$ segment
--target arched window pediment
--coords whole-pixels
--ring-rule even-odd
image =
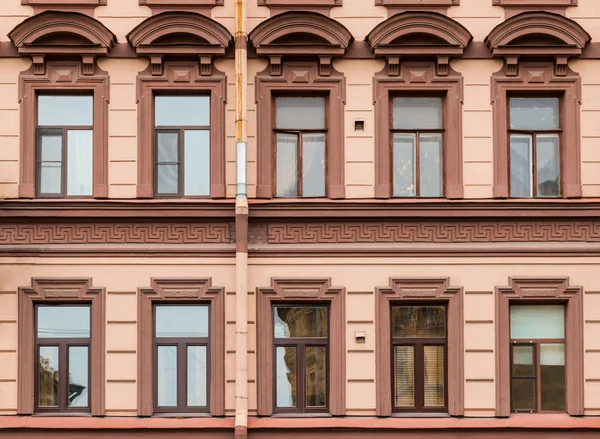
[[[200,56],[200,71],[203,76],[211,75],[212,69],[212,57],[224,55],[233,38],[229,31],[221,24],[201,14],[190,12],[165,12],[151,17],[142,22],[127,35],[127,40],[138,54],[150,57],[153,75],[161,75],[163,71],[163,56]]]
[[[53,55],[83,54],[88,55],[106,55],[116,43],[116,36],[100,22],[93,18],[83,14],[74,12],[66,12],[50,11],[35,15],[22,22],[8,34],[20,54]]]
[[[544,55],[561,56],[579,56],[592,37],[576,22],[561,15],[539,11],[536,12],[526,12],[514,16],[495,27],[485,39],[485,43],[495,56],[517,56],[521,55],[536,56]]]
[[[387,57],[389,74],[396,77],[399,72],[399,61],[401,56],[420,57],[433,57],[437,59],[437,75],[446,76],[449,71],[449,58],[456,56],[461,56],[473,37],[466,28],[454,20],[440,13],[424,12],[406,12],[394,15],[374,28],[368,35],[366,39],[372,52],[377,56]]]

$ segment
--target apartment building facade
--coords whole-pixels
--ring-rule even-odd
[[[600,433],[600,287],[600,2],[591,0],[1,0],[0,5],[0,438],[276,438],[466,437],[489,438],[522,437],[588,438]]]

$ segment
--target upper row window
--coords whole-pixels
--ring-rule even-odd
[[[159,95],[154,98],[154,193],[156,197],[210,197],[210,175],[211,101],[209,96]],[[37,127],[37,192],[39,197],[91,197],[93,188],[93,95],[39,95],[38,100]],[[391,101],[390,146],[394,197],[427,197],[436,198],[444,196],[444,112],[443,97],[425,97],[395,96]],[[276,197],[326,197],[327,118],[327,96],[282,96],[275,99],[274,141],[277,147],[274,159]],[[509,101],[509,118],[510,196],[520,198],[560,196],[560,99],[556,97],[512,97]]]

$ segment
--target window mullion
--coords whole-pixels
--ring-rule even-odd
[[[178,167],[178,196],[185,196],[184,177],[185,168],[184,161],[184,150],[185,146],[184,142],[185,134],[185,129],[180,127],[178,137],[178,162],[179,160]]]
[[[65,127],[63,127],[62,141],[62,145],[61,176],[62,181],[61,186],[61,194],[60,192],[61,197],[67,196],[67,179],[68,157],[67,155],[68,151],[68,129]]]
[[[415,409],[422,411],[424,408],[424,348],[422,343],[415,343],[414,348],[415,361],[414,362],[414,382],[415,404]]]
[[[415,196],[420,198],[420,165],[421,167],[420,158],[420,134],[421,134],[418,130],[415,134],[415,154],[414,158],[415,174]]]
[[[532,149],[531,154],[532,154],[531,158],[532,166],[532,196],[537,198],[537,140],[537,133],[533,132],[532,135]]]
[[[69,388],[68,377],[68,344],[65,342],[60,342],[59,345],[59,384],[58,388],[59,394],[59,410],[62,412],[66,411],[68,404],[68,393]]]
[[[177,346],[177,405],[179,410],[185,409],[187,404],[186,392],[187,386],[186,377],[187,353],[186,342],[178,342]]]
[[[533,345],[534,352],[534,356],[536,363],[535,372],[536,370],[536,376],[534,380],[535,385],[536,403],[536,412],[541,412],[541,353],[540,344],[536,342]]]
[[[306,346],[304,342],[302,342],[297,345],[297,363],[296,367],[297,381],[296,379],[297,387],[296,391],[297,401],[297,407],[301,412],[305,412],[307,407],[306,401],[305,388],[306,375],[305,354]]]
[[[299,197],[303,197],[303,133],[299,131],[297,135],[298,139],[297,164],[297,175],[298,193]]]

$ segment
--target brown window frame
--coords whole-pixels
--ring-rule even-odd
[[[210,327],[211,315],[210,302],[174,303],[153,303],[153,357],[154,365],[158,365],[158,346],[177,346],[177,406],[158,406],[158,371],[156,367],[154,368],[153,387],[154,413],[210,413],[210,380],[211,376],[210,345]],[[204,305],[208,307],[208,311],[209,333],[208,337],[156,337],[156,310],[157,306],[175,305],[181,306],[190,305]],[[207,402],[207,406],[187,406],[187,380],[188,376],[187,365],[188,346],[205,346],[207,354],[207,393],[206,398]]]
[[[518,94],[520,95],[509,94],[507,98],[507,116],[509,119],[507,123],[508,129],[508,150],[509,178],[508,182],[509,186],[509,193],[511,198],[561,198],[560,185],[558,195],[552,196],[539,196],[537,188],[537,135],[552,134],[558,135],[559,142],[558,146],[559,172],[559,182],[562,181],[562,167],[561,152],[563,148],[562,133],[563,135],[562,122],[562,117],[563,96],[559,95],[544,95]],[[559,128],[554,130],[539,130],[511,129],[510,112],[510,100],[513,98],[535,98],[534,97],[547,98],[545,97],[558,98],[559,106]],[[531,197],[515,197],[511,195],[510,178],[510,172],[511,148],[510,141],[513,134],[520,135],[528,135],[532,137],[532,167],[531,171],[532,187],[532,193]]]
[[[452,416],[462,416],[464,412],[464,351],[463,288],[450,286],[449,278],[435,277],[429,278],[391,278],[389,287],[376,287],[376,300],[375,321],[377,337],[376,346],[378,354],[376,358],[376,412],[377,416],[390,416],[394,413],[393,406],[393,368],[391,322],[391,311],[392,305],[400,304],[407,305],[422,305],[445,304],[447,316],[446,327],[446,344],[447,348],[446,363],[446,383],[447,413]]]
[[[271,416],[275,412],[275,388],[273,384],[274,358],[273,304],[285,305],[328,306],[328,397],[327,405],[329,413],[334,416],[344,416],[346,412],[346,329],[345,306],[345,287],[331,287],[331,278],[272,278],[270,287],[258,287],[256,291],[257,323],[257,411],[259,416]],[[293,413],[290,409],[278,413]]]
[[[282,94],[272,94],[273,122],[273,131],[272,140],[274,145],[273,164],[273,179],[272,183],[273,189],[273,198],[327,198],[327,191],[328,183],[327,171],[328,129],[328,125],[329,95],[317,94],[298,94],[282,93]],[[324,98],[324,115],[324,129],[283,129],[277,128],[276,123],[277,110],[276,101],[280,97],[320,97]],[[325,154],[324,177],[325,184],[324,191],[324,195],[320,197],[304,197],[303,193],[303,142],[302,138],[304,133],[316,133],[325,135],[325,141],[324,150]],[[298,138],[297,162],[298,192],[298,197],[283,197],[277,196],[277,134],[289,134],[296,135]]]
[[[442,305],[444,306],[446,322],[444,337],[431,337],[427,338],[423,337],[401,338],[393,337],[392,328],[392,320],[390,317],[391,349],[391,354],[392,362],[391,366],[392,374],[392,398],[394,398],[395,388],[394,348],[397,346],[414,346],[414,378],[415,408],[409,408],[399,407],[392,403],[392,411],[396,413],[448,413],[448,308],[445,302],[436,303],[435,301],[422,303],[414,302],[400,302],[390,302],[390,315],[392,308],[400,306],[429,306]],[[440,346],[441,344],[444,348],[444,406],[436,407],[424,407],[424,346]]]
[[[210,194],[206,195],[185,195],[185,186],[184,182],[185,176],[185,148],[184,141],[185,131],[192,130],[209,131],[209,148],[210,150],[212,133],[212,123],[204,126],[160,126],[154,125],[153,155],[154,171],[154,198],[182,198],[205,199],[210,198]],[[158,193],[158,168],[159,164],[176,164],[178,167],[178,192],[170,194],[164,193]],[[159,133],[176,133],[178,137],[178,162],[158,162],[158,137]],[[203,96],[203,94],[178,94],[181,96]],[[154,110],[156,105],[156,99],[154,99]],[[209,101],[209,109],[213,102]],[[209,174],[212,174],[211,170],[209,165]],[[152,97],[156,98],[156,94]],[[158,94],[160,97],[162,94]]]
[[[561,129],[559,139],[560,181],[559,196],[542,198],[567,198],[582,197],[580,153],[580,117],[581,95],[581,78],[570,70],[563,76],[556,76],[554,63],[548,62],[523,62],[516,65],[519,72],[517,76],[507,74],[507,65],[491,77],[494,130],[494,174],[493,197],[498,198],[510,198],[510,114],[509,99],[515,96],[550,96],[559,98],[559,116]]]
[[[376,75],[374,80],[375,116],[375,197],[409,201],[420,197],[397,197],[393,195],[393,137],[391,133],[393,129],[393,98],[398,96],[417,97],[442,97],[442,163],[441,167],[442,195],[434,198],[463,198],[462,129],[462,112],[463,80],[461,75],[453,73],[446,76],[438,76],[435,62],[403,62],[399,68],[400,72],[398,76],[389,74],[392,67],[388,64],[384,71]],[[411,79],[417,76],[424,79],[417,81]]]
[[[164,95],[210,95],[210,195],[187,197],[205,199],[222,198],[226,195],[225,172],[225,107],[227,99],[226,92],[226,76],[212,67],[210,75],[201,75],[199,63],[191,61],[165,61],[161,68],[160,74],[154,74],[152,65],[138,75],[138,171],[137,198],[180,198],[184,195],[159,195],[155,194],[156,182],[156,129],[154,121],[155,103],[155,96]],[[181,183],[178,192],[183,193]],[[183,178],[181,171],[178,178]]]
[[[87,413],[91,412],[92,386],[88,385],[88,407],[69,407],[67,402],[68,398],[68,388],[69,384],[68,380],[69,372],[68,352],[70,346],[79,346],[88,348],[88,384],[92,375],[92,351],[91,347],[92,333],[92,328],[90,326],[90,336],[86,338],[44,338],[40,339],[37,334],[38,332],[38,326],[37,311],[38,305],[47,305],[47,303],[40,302],[35,305],[35,330],[35,361],[36,369],[34,379],[34,413]],[[57,347],[59,355],[59,387],[58,391],[59,403],[59,407],[39,407],[39,372],[38,368],[40,364],[39,357],[39,353],[40,347]],[[65,303],[59,306],[79,306],[86,305],[90,310],[91,317],[91,305],[87,304]]]
[[[105,365],[106,293],[104,288],[92,287],[92,280],[83,278],[32,278],[30,287],[19,287],[18,292],[19,324],[18,355],[18,388],[17,411],[18,415],[30,415],[36,412],[37,400],[36,379],[37,369],[36,334],[37,320],[36,305],[41,304],[64,305],[90,305],[90,345],[89,352],[90,358],[89,365],[90,369],[89,380],[89,411],[94,416],[103,416],[105,412]],[[43,409],[39,414],[48,413]],[[70,408],[67,413],[76,411]]]
[[[584,373],[583,364],[584,360],[583,337],[584,326],[583,311],[583,287],[569,285],[569,277],[551,277],[545,278],[523,277],[510,277],[508,286],[497,286],[494,293],[495,299],[496,367],[496,417],[508,417],[511,413],[511,365],[510,304],[529,305],[557,305],[561,304],[565,306],[565,349],[566,413],[572,416],[580,416],[584,414]]]
[[[152,278],[150,287],[138,288],[138,379],[137,408],[138,416],[172,416],[177,417],[178,413],[187,415],[208,413],[212,416],[225,416],[225,410],[225,349],[225,293],[222,287],[212,287],[212,278]],[[209,346],[207,352],[207,404],[206,409],[194,407],[183,411],[177,408],[156,411],[156,380],[155,318],[155,306],[164,304],[183,305],[209,305]]]
[[[390,105],[390,112],[389,119],[391,123],[389,127],[390,133],[389,139],[390,155],[390,172],[392,193],[391,198],[398,199],[431,198],[431,199],[444,198],[445,194],[444,159],[445,155],[446,131],[444,127],[446,117],[445,100],[445,96],[434,94],[429,95],[420,93],[415,95],[403,93],[405,94],[392,94],[389,99]],[[438,129],[397,129],[393,127],[394,113],[394,106],[393,104],[394,98],[406,97],[423,98],[433,97],[441,99],[442,127]],[[394,144],[393,139],[395,133],[404,134],[413,134],[416,136],[415,145],[415,196],[397,196],[393,194],[394,176],[393,164],[394,162]],[[440,176],[441,184],[439,197],[421,197],[420,192],[420,134],[440,134],[442,138],[442,142],[440,154],[441,161],[440,166]]]
[[[297,402],[296,407],[279,407],[276,405],[277,397],[277,389],[275,384],[273,384],[273,413],[329,413],[330,371],[329,349],[330,341],[330,313],[329,306],[317,303],[279,303],[275,302],[271,304],[274,313],[276,306],[295,307],[312,307],[325,308],[327,311],[327,337],[303,337],[277,338],[273,334],[273,358],[276,358],[277,347],[290,346],[296,347],[296,378],[297,388],[296,398]],[[305,366],[306,348],[312,346],[325,346],[327,354],[326,369],[326,403],[324,407],[306,407],[306,371]],[[277,380],[277,364],[273,360],[273,380]]]

